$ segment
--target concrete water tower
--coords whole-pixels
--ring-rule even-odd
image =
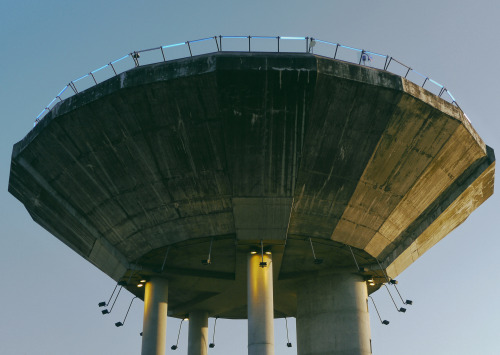
[[[495,159],[492,149],[485,145],[459,108],[400,76],[364,66],[305,53],[267,53],[219,52],[133,68],[58,103],[13,150],[9,191],[23,203],[34,220],[90,262],[144,301],[142,354],[166,354],[166,317],[189,318],[189,355],[208,354],[207,317],[248,319],[248,354],[265,355],[274,354],[273,318],[296,317],[298,354],[371,354],[371,345],[367,296],[394,278],[465,219],[493,193]],[[145,288],[136,286],[146,279]]]

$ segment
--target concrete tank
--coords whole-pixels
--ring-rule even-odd
[[[297,317],[299,354],[370,354],[367,297],[387,281],[384,272],[392,279],[461,223],[493,193],[495,158],[492,150],[482,141],[460,109],[403,78],[388,72],[309,54],[218,53],[139,67],[123,73],[59,103],[13,150],[9,191],[23,203],[34,220],[92,264],[117,281],[128,281],[127,289],[144,300],[144,288],[136,287],[142,278],[148,279],[149,289],[166,289],[162,302],[168,302],[168,315],[181,318],[191,313],[226,318],[250,318],[249,353],[271,354],[269,318],[288,316]],[[312,343],[308,334],[318,334],[322,340]],[[201,334],[192,344],[206,343]],[[162,349],[142,353],[160,354]],[[206,334],[202,328],[191,333]],[[327,338],[332,332],[343,336]]]

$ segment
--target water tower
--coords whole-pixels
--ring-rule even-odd
[[[207,318],[248,319],[248,353],[254,355],[274,354],[273,318],[296,317],[298,354],[371,354],[368,296],[392,280],[463,221],[493,193],[495,158],[492,150],[481,140],[460,108],[398,75],[354,63],[303,53],[218,52],[148,65],[139,65],[58,103],[13,149],[9,191],[24,204],[33,219],[65,244],[144,301],[142,355],[165,354],[167,316],[189,319],[189,355],[208,354]]]

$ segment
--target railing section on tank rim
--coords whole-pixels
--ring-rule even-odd
[[[57,95],[40,113],[35,119],[35,125],[60,101],[91,87],[103,81],[135,67],[199,55],[217,52],[273,52],[296,53],[310,53],[390,72],[405,78],[420,86],[460,108],[452,94],[445,86],[422,74],[392,57],[374,52],[322,40],[312,37],[260,36],[225,36],[219,35],[142,50],[134,51],[69,82]]]

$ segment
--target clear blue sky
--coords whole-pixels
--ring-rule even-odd
[[[97,302],[108,299],[115,283],[33,222],[22,205],[7,192],[12,145],[24,137],[32,127],[34,118],[66,83],[131,51],[221,34],[310,36],[391,55],[449,88],[485,142],[494,148],[500,149],[500,123],[497,106],[500,96],[499,36],[498,21],[500,6],[493,0],[462,1],[440,0],[405,1],[401,0],[299,1],[170,1],[105,1],[19,0],[0,2],[0,105],[1,109],[0,154],[0,266],[3,280],[0,285],[0,354],[73,355],[140,354],[142,321],[142,302],[135,303],[124,327],[115,329],[114,322],[122,319],[131,296],[122,294],[111,316],[101,316]],[[373,294],[383,316],[391,321],[389,326],[380,325],[375,313],[371,312],[373,347],[375,355],[439,355],[500,354],[498,338],[500,310],[496,303],[500,283],[494,275],[499,268],[500,235],[496,224],[500,209],[500,199],[498,193],[480,207],[467,221],[406,270],[399,278],[402,295],[415,301],[406,314],[397,313],[384,289]],[[246,354],[246,322],[219,320],[215,349],[209,349],[209,354],[235,355]],[[276,321],[276,355],[296,354],[294,320],[290,322],[292,349],[287,348],[283,321]],[[167,341],[169,346],[175,343],[179,320],[169,319]],[[178,351],[167,350],[168,354],[186,354],[188,329],[184,327]]]

